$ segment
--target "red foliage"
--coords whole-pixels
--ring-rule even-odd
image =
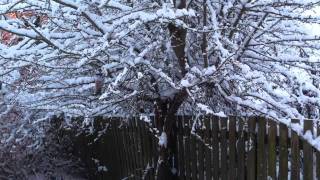
[[[5,17],[9,19],[24,19],[39,18],[39,26],[48,20],[46,15],[39,15],[33,11],[25,11],[23,12],[14,12],[6,14]],[[12,45],[17,43],[20,39],[18,36],[13,34],[9,32],[4,31],[0,31],[0,43],[7,45]]]

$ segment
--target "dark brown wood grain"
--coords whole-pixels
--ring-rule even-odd
[[[268,120],[268,176],[272,179],[274,180],[277,179],[277,174],[276,170],[277,164],[276,166],[277,151],[276,146],[277,128],[277,124],[276,122],[272,120]]]
[[[256,178],[256,136],[255,132],[256,126],[256,117],[250,117],[248,120],[248,132],[249,138],[248,136],[247,150],[248,154],[247,165],[247,179],[250,180],[255,180]]]
[[[313,178],[313,150],[311,145],[305,140],[303,142],[303,179],[306,180],[312,180]],[[304,133],[309,133],[313,134],[313,121],[309,120],[304,120]]]
[[[245,172],[246,171],[245,166],[246,159],[245,156],[245,139],[244,126],[244,122],[243,118],[241,118],[237,117],[239,126],[238,130],[239,134],[238,132],[237,153],[238,156],[237,161],[237,178],[240,180],[244,180],[246,179]]]
[[[279,178],[280,178],[284,180],[288,179],[288,144],[287,138],[288,140],[288,129],[286,125],[281,123],[280,122],[279,128],[280,126],[279,132],[280,130],[280,147],[279,152],[280,150],[279,157]]]
[[[300,152],[299,141],[299,137],[297,133],[295,131],[291,130],[291,180],[300,180]],[[290,122],[295,123],[299,123],[299,120],[295,119],[294,119]]]
[[[221,151],[220,155],[221,161],[221,179],[228,179],[228,158],[227,160],[228,154],[228,149],[227,144],[228,146],[227,134],[228,130],[227,129],[227,118],[220,118],[221,138],[220,140],[221,144]]]
[[[212,116],[212,145],[213,165],[213,179],[219,179],[219,173],[220,165],[219,167],[220,162],[219,157],[220,146],[219,141],[219,121],[218,117],[214,116]]]
[[[267,172],[266,151],[265,144],[266,126],[266,122],[265,118],[259,117],[258,119],[257,117],[258,128],[257,147],[257,178],[261,180],[266,180],[267,178]]]
[[[235,116],[231,116],[230,118],[229,116],[229,166],[228,171],[229,169],[228,175],[229,173],[229,179],[231,180],[235,180],[237,179],[236,164],[236,140],[237,142],[236,135],[236,120],[237,120]]]

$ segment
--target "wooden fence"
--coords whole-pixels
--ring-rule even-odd
[[[195,118],[183,116],[177,116],[176,135],[177,142],[174,152],[174,166],[172,172],[177,174],[178,179],[195,179],[199,180],[220,179],[224,180],[231,179],[247,180],[260,179],[286,179],[297,180],[299,179],[310,180],[315,178],[320,179],[320,153],[315,150],[309,143],[303,140],[294,132],[288,129],[286,125],[259,117],[241,118],[236,117],[222,118],[211,116],[202,117],[195,122]],[[133,118],[131,119],[110,118],[96,121],[95,127],[101,130],[107,127],[103,134],[81,135],[77,138],[76,145],[82,158],[92,170],[92,179],[144,179],[151,180],[156,179],[156,167],[158,160],[158,139],[155,135],[156,130],[153,122],[147,122]],[[313,134],[314,128],[318,128],[315,132],[320,133],[320,126],[312,121],[304,121],[304,131],[310,130]],[[108,171],[103,171],[103,166],[107,167]],[[297,120],[292,122],[299,123]]]

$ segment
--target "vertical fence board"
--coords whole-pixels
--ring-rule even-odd
[[[138,143],[137,145],[138,149],[137,148],[138,152],[139,164],[138,169],[139,173],[139,177],[143,177],[144,176],[145,164],[145,158],[144,160],[145,153],[143,148],[144,146],[144,135],[143,137],[141,126],[142,120],[139,119],[139,117],[136,118],[137,135]]]
[[[237,176],[236,171],[236,118],[237,117],[233,116],[229,118],[229,174],[229,179],[231,180],[235,180]]]
[[[149,132],[151,138],[150,139],[151,143],[152,155],[152,159],[153,165],[152,163],[153,169],[153,179],[157,179],[156,171],[158,163],[158,138],[156,137],[156,133],[154,132],[156,128],[155,117],[152,117],[152,127],[151,125],[152,132]]]
[[[122,154],[124,162],[122,162],[123,170],[122,175],[121,173],[121,177],[123,177],[127,175],[127,168],[128,170],[127,163],[128,160],[126,154],[127,154],[126,150],[125,137],[125,126],[124,124],[121,128],[120,135],[120,142],[122,145]],[[122,118],[121,121],[123,123],[122,121],[124,120]]]
[[[112,154],[113,156],[112,150],[109,145],[110,144],[112,143],[111,124],[109,120],[109,118],[105,120],[108,125],[107,126],[106,137],[105,135],[104,142],[104,149],[106,149],[105,156],[106,154],[106,165],[108,169],[107,174],[110,179],[111,177],[111,173],[113,172],[109,171],[112,169],[108,166],[111,166],[112,160]],[[127,168],[126,173],[128,173],[128,169]]]
[[[137,174],[135,172],[137,163],[137,159],[135,145],[135,138],[134,134],[135,132],[134,123],[134,119],[132,118],[131,117],[129,121],[130,125],[130,148],[132,160],[131,173],[131,174],[133,177]]]
[[[320,153],[318,150],[316,153],[316,176],[318,180],[320,180]],[[317,136],[320,136],[320,123],[318,120],[317,125]]]
[[[299,137],[297,133],[292,130],[291,131],[291,180],[299,180],[300,178],[300,164],[299,160],[300,156]],[[292,123],[299,123],[299,120],[293,118]]]
[[[206,180],[211,180],[212,176],[212,172],[211,167],[212,167],[211,162],[212,164],[211,149],[212,145],[211,138],[211,123],[210,118],[211,117],[207,116],[205,118],[205,128],[206,126],[205,133],[205,142],[207,147],[205,147],[205,162],[206,166],[205,170]]]
[[[244,125],[244,121],[242,118],[238,118],[238,126],[239,126],[238,130],[238,134],[237,151],[237,156],[238,154],[237,163],[237,176],[239,180],[245,180],[245,161],[246,163],[245,156],[245,136]]]
[[[175,116],[173,120],[174,120],[173,126],[172,129],[173,129],[172,134],[172,140],[177,142],[172,143],[171,150],[172,155],[169,162],[172,166],[171,172],[175,178],[176,177],[178,176],[179,165],[178,160],[179,159],[178,152],[178,148],[179,144],[178,139],[178,132],[179,134],[177,127],[178,116]]]
[[[191,165],[191,169],[192,179],[198,179],[197,176],[197,154],[196,141],[197,143],[195,135],[192,133],[196,133],[194,132],[192,132],[192,127],[194,122],[193,121],[195,120],[191,119],[190,120],[190,128],[191,132],[190,137],[190,153],[191,157],[190,159]]]
[[[198,140],[197,143],[198,141],[197,145],[198,143],[197,147],[198,145],[198,173],[199,179],[204,179],[204,144],[203,142]]]
[[[133,147],[134,142],[133,129],[133,125],[132,118],[131,118],[127,121],[129,121],[129,127],[128,125],[129,135],[129,147],[128,145],[129,150],[131,165],[129,176],[133,176],[134,175],[135,165],[135,161],[134,146]]]
[[[276,149],[276,145],[277,127],[277,123],[272,120],[268,120],[268,175],[271,179],[275,180],[276,178],[276,156],[277,158]]]
[[[119,151],[120,147],[119,148],[118,132],[118,126],[117,122],[118,120],[114,118],[112,118],[112,124],[114,129],[113,132],[114,144],[116,148],[115,153],[114,152],[115,159],[114,159],[115,161],[113,165],[114,165],[114,172],[116,177],[119,178],[120,178],[120,174],[121,174],[120,170],[119,166],[120,168],[120,160],[121,162],[120,157],[121,155]]]
[[[223,179],[227,180],[228,178],[228,162],[227,158],[228,154],[227,141],[227,128],[228,118],[220,118],[221,132],[221,154],[220,152],[221,158],[221,179]]]
[[[119,160],[119,155],[117,149],[119,148],[118,146],[117,135],[116,136],[117,128],[118,128],[115,122],[115,119],[113,118],[111,118],[111,122],[113,129],[113,143],[116,148],[114,150],[113,157],[114,155],[113,170],[113,175],[115,178],[119,178],[119,164],[118,166]]]
[[[148,158],[147,164],[148,163],[150,169],[149,170],[149,179],[151,180],[151,177],[153,174],[152,175],[153,171],[153,157],[152,152],[153,154],[152,147],[152,140],[151,136],[152,138],[150,131],[152,131],[151,128],[152,127],[150,122],[145,122],[144,125],[145,129],[144,127],[144,132],[146,136],[146,148],[147,148],[146,150]]]
[[[104,135],[102,137],[101,141],[102,143],[100,151],[101,151],[102,155],[102,159],[105,166],[109,169],[110,164],[110,160],[111,150],[109,147],[109,140],[111,139],[109,125],[107,121],[105,120],[104,120],[106,127],[105,125],[106,130]],[[109,172],[108,170],[106,173],[105,171],[103,178],[106,179],[108,178]],[[127,168],[126,166],[126,172],[127,170],[128,166]]]
[[[288,137],[288,129],[286,125],[281,123],[280,123],[279,127],[280,135],[279,146],[280,144],[279,162],[279,178],[283,179],[284,180],[288,179],[288,147],[287,143]]]
[[[126,128],[125,127],[126,135],[126,139],[125,141],[127,153],[128,160],[127,165],[128,163],[128,167],[127,174],[125,175],[129,176],[131,174],[132,170],[132,160],[130,144],[131,143],[130,134],[131,136],[130,131],[130,124],[129,124],[130,122],[129,121],[131,120],[127,121]]]
[[[156,153],[156,148],[154,151],[153,146],[152,139],[153,136],[151,132],[149,131],[152,131],[152,123],[151,125],[152,120],[152,117],[150,117],[150,120],[151,122],[147,123],[145,123],[145,133],[147,137],[147,145],[148,159],[149,169],[150,167],[148,174],[148,179],[150,180],[154,180],[155,171],[154,164],[153,153]]]
[[[212,149],[213,161],[213,178],[214,180],[218,180],[219,178],[219,149],[220,151],[219,144],[219,124],[218,117],[214,116],[212,116],[212,145],[213,151]]]
[[[111,161],[112,163],[111,158],[112,150],[113,149],[109,148],[109,145],[111,141],[112,136],[111,133],[111,126],[109,121],[107,120],[109,119],[105,119],[105,121],[107,124],[106,129],[107,127],[107,129],[104,139],[104,146],[103,146],[106,150],[105,158],[106,166],[108,169],[107,174],[110,178],[111,177],[110,172],[110,167],[108,166],[111,166]]]
[[[110,118],[107,119],[108,127],[108,131],[107,133],[108,139],[106,139],[106,144],[108,151],[107,150],[108,155],[106,156],[108,156],[107,165],[108,171],[107,171],[110,175],[110,179],[112,176],[112,164],[113,160],[112,162],[114,156],[114,152],[113,154],[114,149],[110,148],[110,144],[113,144],[112,127],[113,128],[110,121]],[[129,172],[129,169],[128,170]]]
[[[154,178],[152,178],[154,174],[153,168],[154,170],[152,163],[153,163],[152,160],[152,152],[151,135],[149,133],[150,124],[147,122],[145,122],[144,125],[144,133],[146,137],[146,149],[147,155],[146,153],[147,157],[147,165],[149,166],[147,178],[148,180],[152,180]]]
[[[113,167],[114,169],[113,165],[115,161],[114,158],[115,160],[115,152],[114,148],[109,148],[109,152],[107,153],[111,153],[109,155],[109,160],[108,165],[109,163],[108,170],[109,172],[113,172],[111,174],[111,177],[114,178],[116,178],[112,176],[114,174],[113,171]],[[110,138],[108,139],[110,144],[114,144],[114,132],[113,134],[114,128],[112,122],[110,119],[111,118],[108,118],[108,122],[110,127],[109,129],[110,131],[108,133]]]
[[[125,165],[123,165],[124,161],[124,157],[122,156],[123,152],[122,152],[124,148],[122,144],[121,137],[121,129],[119,127],[120,123],[120,119],[116,118],[112,120],[115,121],[115,125],[117,128],[115,132],[116,132],[116,136],[117,148],[118,163],[119,171],[119,178],[120,178],[124,175],[124,171],[122,170],[125,168],[121,168]]]
[[[112,171],[112,175],[114,179],[115,177],[114,178],[115,171],[113,170],[117,167],[115,167],[116,159],[117,155],[116,157],[116,152],[114,148],[112,149],[111,150],[112,155],[111,158],[111,163],[109,163],[113,165],[110,167],[109,168],[110,171]],[[110,140],[111,144],[114,144],[115,146],[115,135],[114,133],[115,129],[113,121],[112,122],[111,117],[109,120],[111,128],[109,129],[111,130],[110,133],[112,138]]]
[[[121,151],[122,161],[124,161],[120,163],[122,163],[121,168],[122,168],[122,172],[120,177],[122,178],[123,177],[127,177],[127,165],[128,157],[126,156],[127,152],[125,141],[124,139],[126,138],[125,135],[125,126],[126,126],[124,121],[125,120],[121,118],[120,120],[119,118],[119,123],[121,123],[121,128],[117,130],[119,130],[120,137],[119,139],[121,146]]]
[[[158,139],[159,138],[155,137],[155,135],[151,134],[152,135],[152,139],[153,155],[153,163],[154,175],[154,179],[157,179],[156,168],[157,170],[158,162],[159,155],[158,144]]]
[[[190,125],[190,118],[184,116],[183,121],[185,129],[184,134],[185,137],[184,138],[185,160],[186,178],[186,180],[192,179],[191,178],[191,162],[190,139],[190,130],[191,132]]]
[[[248,120],[248,136],[247,149],[248,153],[247,166],[247,179],[250,180],[255,180],[256,178],[256,134],[255,136],[256,130],[255,132],[256,126],[256,118],[254,117],[250,117]]]
[[[134,162],[132,173],[135,178],[137,175],[137,171],[136,171],[138,166],[138,162],[139,160],[137,154],[137,149],[136,145],[137,145],[136,133],[135,118],[131,118],[130,121],[131,121],[132,133],[132,138],[131,136],[132,144],[132,149],[131,149],[132,151]]]
[[[148,173],[149,175],[149,168],[148,163],[149,158],[148,147],[148,139],[146,132],[145,134],[146,125],[145,127],[145,122],[141,119],[139,119],[138,122],[139,129],[140,133],[141,141],[141,149],[142,155],[141,153],[142,163],[143,172],[142,170],[143,178],[146,180],[150,179],[149,178]]]
[[[257,142],[258,140],[257,147],[257,178],[261,180],[265,180],[267,179],[266,170],[267,170],[266,165],[266,161],[265,156],[266,158],[265,144],[266,126],[266,122],[265,118],[258,117],[260,118],[256,119],[258,120],[258,135]]]
[[[183,139],[184,132],[183,125],[183,120],[181,116],[179,116],[177,120],[178,134],[178,153],[179,159],[178,157],[179,167],[179,176],[182,178],[184,178],[185,174],[185,167],[184,161],[185,154],[184,156]]]
[[[313,150],[311,145],[305,140],[303,142],[303,179],[306,180],[312,180],[313,178]],[[313,122],[310,120],[305,120],[304,123],[304,133],[311,133],[312,136],[313,126]]]
[[[191,134],[190,141],[191,139],[190,144],[190,153],[191,157],[192,169],[191,167],[192,175],[192,179],[198,179],[197,176],[197,157],[196,152],[197,154],[196,147],[196,141],[197,143],[195,135]]]

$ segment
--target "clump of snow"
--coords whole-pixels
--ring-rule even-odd
[[[204,68],[204,73],[202,73],[206,76],[212,75],[216,70],[215,66],[211,66],[209,67],[205,69]]]
[[[197,107],[201,110],[205,112],[206,114],[210,114],[215,115],[221,117],[227,117],[224,112],[220,112],[216,113],[213,111],[206,105],[199,103],[197,103]]]
[[[138,79],[144,78],[142,77],[144,76],[143,73],[139,72],[136,74],[138,75]]]
[[[159,138],[159,146],[161,147],[165,147],[166,149],[167,145],[167,134],[164,132],[162,132],[160,137]]]
[[[182,81],[181,79],[181,86],[186,87],[191,87],[192,85],[187,79],[183,79]]]
[[[151,120],[148,116],[144,115],[141,115],[140,117],[140,121],[141,120],[145,122],[150,123],[151,121]]]
[[[104,166],[98,166],[98,171],[101,172],[102,171],[107,172],[109,170]]]

